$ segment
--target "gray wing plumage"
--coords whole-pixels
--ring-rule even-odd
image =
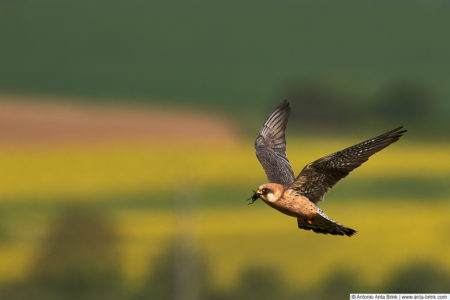
[[[370,156],[398,140],[406,130],[401,130],[402,126],[379,136],[321,158],[305,166],[293,183],[289,188],[306,197],[311,201],[316,203],[323,199],[324,194],[340,180],[349,174],[353,170],[369,159]]]
[[[294,182],[295,178],[292,168],[286,156],[286,150],[285,131],[290,111],[290,107],[288,101],[284,100],[267,118],[262,127],[258,136],[255,141],[255,148],[257,157],[264,169],[270,183],[278,183],[288,187]]]

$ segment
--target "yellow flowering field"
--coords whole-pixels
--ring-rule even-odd
[[[239,273],[244,267],[261,266],[271,268],[278,273],[292,286],[313,285],[330,272],[337,269],[351,270],[362,276],[368,284],[381,284],[395,268],[417,261],[434,262],[450,272],[450,261],[446,253],[450,253],[450,204],[444,203],[435,205],[398,203],[377,204],[367,199],[355,204],[328,203],[321,205],[332,218],[359,231],[353,238],[316,234],[298,229],[294,218],[287,217],[260,203],[255,207],[249,206],[241,209],[227,210],[202,209],[187,216],[175,216],[173,212],[152,214],[136,212],[129,212],[118,215],[121,234],[124,238],[122,249],[124,256],[124,268],[130,279],[138,279],[148,271],[148,264],[141,261],[156,261],[163,253],[166,245],[172,242],[175,233],[180,231],[181,226],[186,226],[190,229],[189,235],[194,248],[198,250],[212,270],[212,275],[215,283],[224,287],[236,284]],[[175,220],[181,217],[185,219],[185,223],[180,224]]]
[[[236,144],[210,144],[203,141],[193,143],[183,143],[159,145],[141,143],[121,144],[60,146],[56,147],[0,147],[0,164],[2,168],[0,175],[0,202],[10,201],[25,198],[29,201],[42,201],[67,196],[78,197],[115,194],[146,190],[157,192],[169,189],[173,190],[181,182],[195,182],[196,186],[202,187],[237,182],[248,182],[250,187],[265,181],[265,176],[255,156],[252,141]],[[402,141],[377,154],[357,170],[358,178],[414,176],[441,177],[450,175],[450,144],[434,144],[410,143]],[[288,144],[288,156],[297,174],[306,163],[357,142],[337,140],[326,143],[318,140],[292,142]]]
[[[410,262],[423,260],[435,262],[450,272],[450,262],[443,253],[450,253],[450,207],[447,199],[431,202],[424,201],[410,203],[407,199],[385,199],[381,203],[369,198],[341,204],[333,198],[320,205],[332,218],[359,231],[354,238],[330,237],[298,230],[295,220],[282,215],[261,203],[253,206],[240,205],[234,208],[198,208],[187,216],[168,209],[157,210],[129,208],[113,211],[112,217],[119,232],[123,269],[131,283],[138,282],[148,274],[149,269],[175,237],[175,233],[185,232],[190,237],[193,246],[207,262],[212,270],[212,278],[217,285],[226,287],[234,284],[239,273],[245,267],[262,265],[275,270],[292,285],[313,285],[332,268],[354,270],[370,283],[381,283],[393,268]],[[50,204],[56,201],[83,201],[84,197],[94,200],[104,196],[144,191],[151,201],[151,193],[171,192],[184,189],[193,182],[197,188],[217,187],[225,184],[230,188],[235,184],[248,184],[249,190],[266,179],[255,157],[251,140],[239,143],[211,144],[204,142],[157,145],[147,143],[82,145],[13,147],[0,146],[0,203],[7,205],[22,204],[25,208],[29,205]],[[414,176],[421,178],[445,178],[450,176],[450,144],[428,144],[403,141],[390,147],[372,158],[353,175],[363,179]],[[14,228],[13,239],[0,245],[0,281],[10,281],[23,277],[39,246],[45,237],[51,218],[31,213],[31,218],[2,221],[10,228]],[[288,155],[297,173],[307,163],[317,158],[356,143],[358,140],[337,140],[326,142],[312,139],[306,141],[296,140],[288,144]],[[179,222],[187,219],[188,225]]]
[[[359,203],[347,203],[325,202],[321,206],[332,218],[359,231],[351,238],[316,234],[298,229],[294,218],[287,217],[260,203],[233,209],[198,209],[187,213],[170,211],[126,210],[113,212],[112,219],[119,234],[119,250],[122,260],[123,271],[131,285],[139,285],[148,276],[151,269],[170,245],[182,233],[210,269],[212,281],[218,286],[225,288],[235,285],[243,269],[254,266],[262,266],[274,270],[291,286],[313,286],[333,270],[352,270],[369,284],[381,284],[397,268],[415,261],[423,261],[437,264],[450,273],[450,262],[446,253],[450,253],[450,204],[445,202],[429,205],[425,203],[389,202],[378,203],[363,198]],[[45,236],[48,220],[32,218],[27,221],[34,223],[17,229],[20,239],[0,246],[0,282],[15,280],[24,276]],[[15,220],[18,225],[25,220]]]

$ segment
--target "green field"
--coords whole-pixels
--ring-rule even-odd
[[[393,80],[410,79],[419,84],[429,85],[439,104],[448,114],[450,91],[447,82],[450,72],[444,65],[450,60],[450,40],[445,38],[449,24],[450,3],[442,1],[288,1],[219,1],[201,0],[194,3],[183,1],[89,1],[61,2],[53,0],[33,1],[1,1],[0,6],[0,33],[2,41],[0,52],[5,59],[0,70],[0,91],[98,97],[98,101],[112,98],[154,102],[195,104],[199,107],[224,107],[229,111],[260,113],[273,105],[273,101],[286,98],[291,90],[305,79],[324,79],[327,85],[336,85],[352,94],[354,103],[374,101],[375,93]]]

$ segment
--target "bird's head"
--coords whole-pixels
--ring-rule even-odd
[[[283,185],[274,183],[267,183],[269,184],[264,184],[259,187],[258,189],[249,200],[251,199],[251,204],[257,200],[259,198],[260,198],[266,202],[275,202],[280,198],[282,194],[284,189]]]

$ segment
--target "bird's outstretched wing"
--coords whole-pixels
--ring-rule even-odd
[[[370,156],[386,147],[399,139],[406,130],[402,130],[401,126],[379,136],[321,158],[305,166],[293,183],[289,188],[306,197],[311,201],[316,203],[323,199],[324,194],[340,180],[349,174],[353,170],[369,159]]]
[[[284,100],[267,118],[262,127],[258,136],[255,141],[255,148],[257,157],[264,169],[268,178],[269,182],[282,184],[287,187],[293,183],[295,178],[292,168],[286,156],[286,150],[285,131],[290,111],[290,107],[288,101]]]

